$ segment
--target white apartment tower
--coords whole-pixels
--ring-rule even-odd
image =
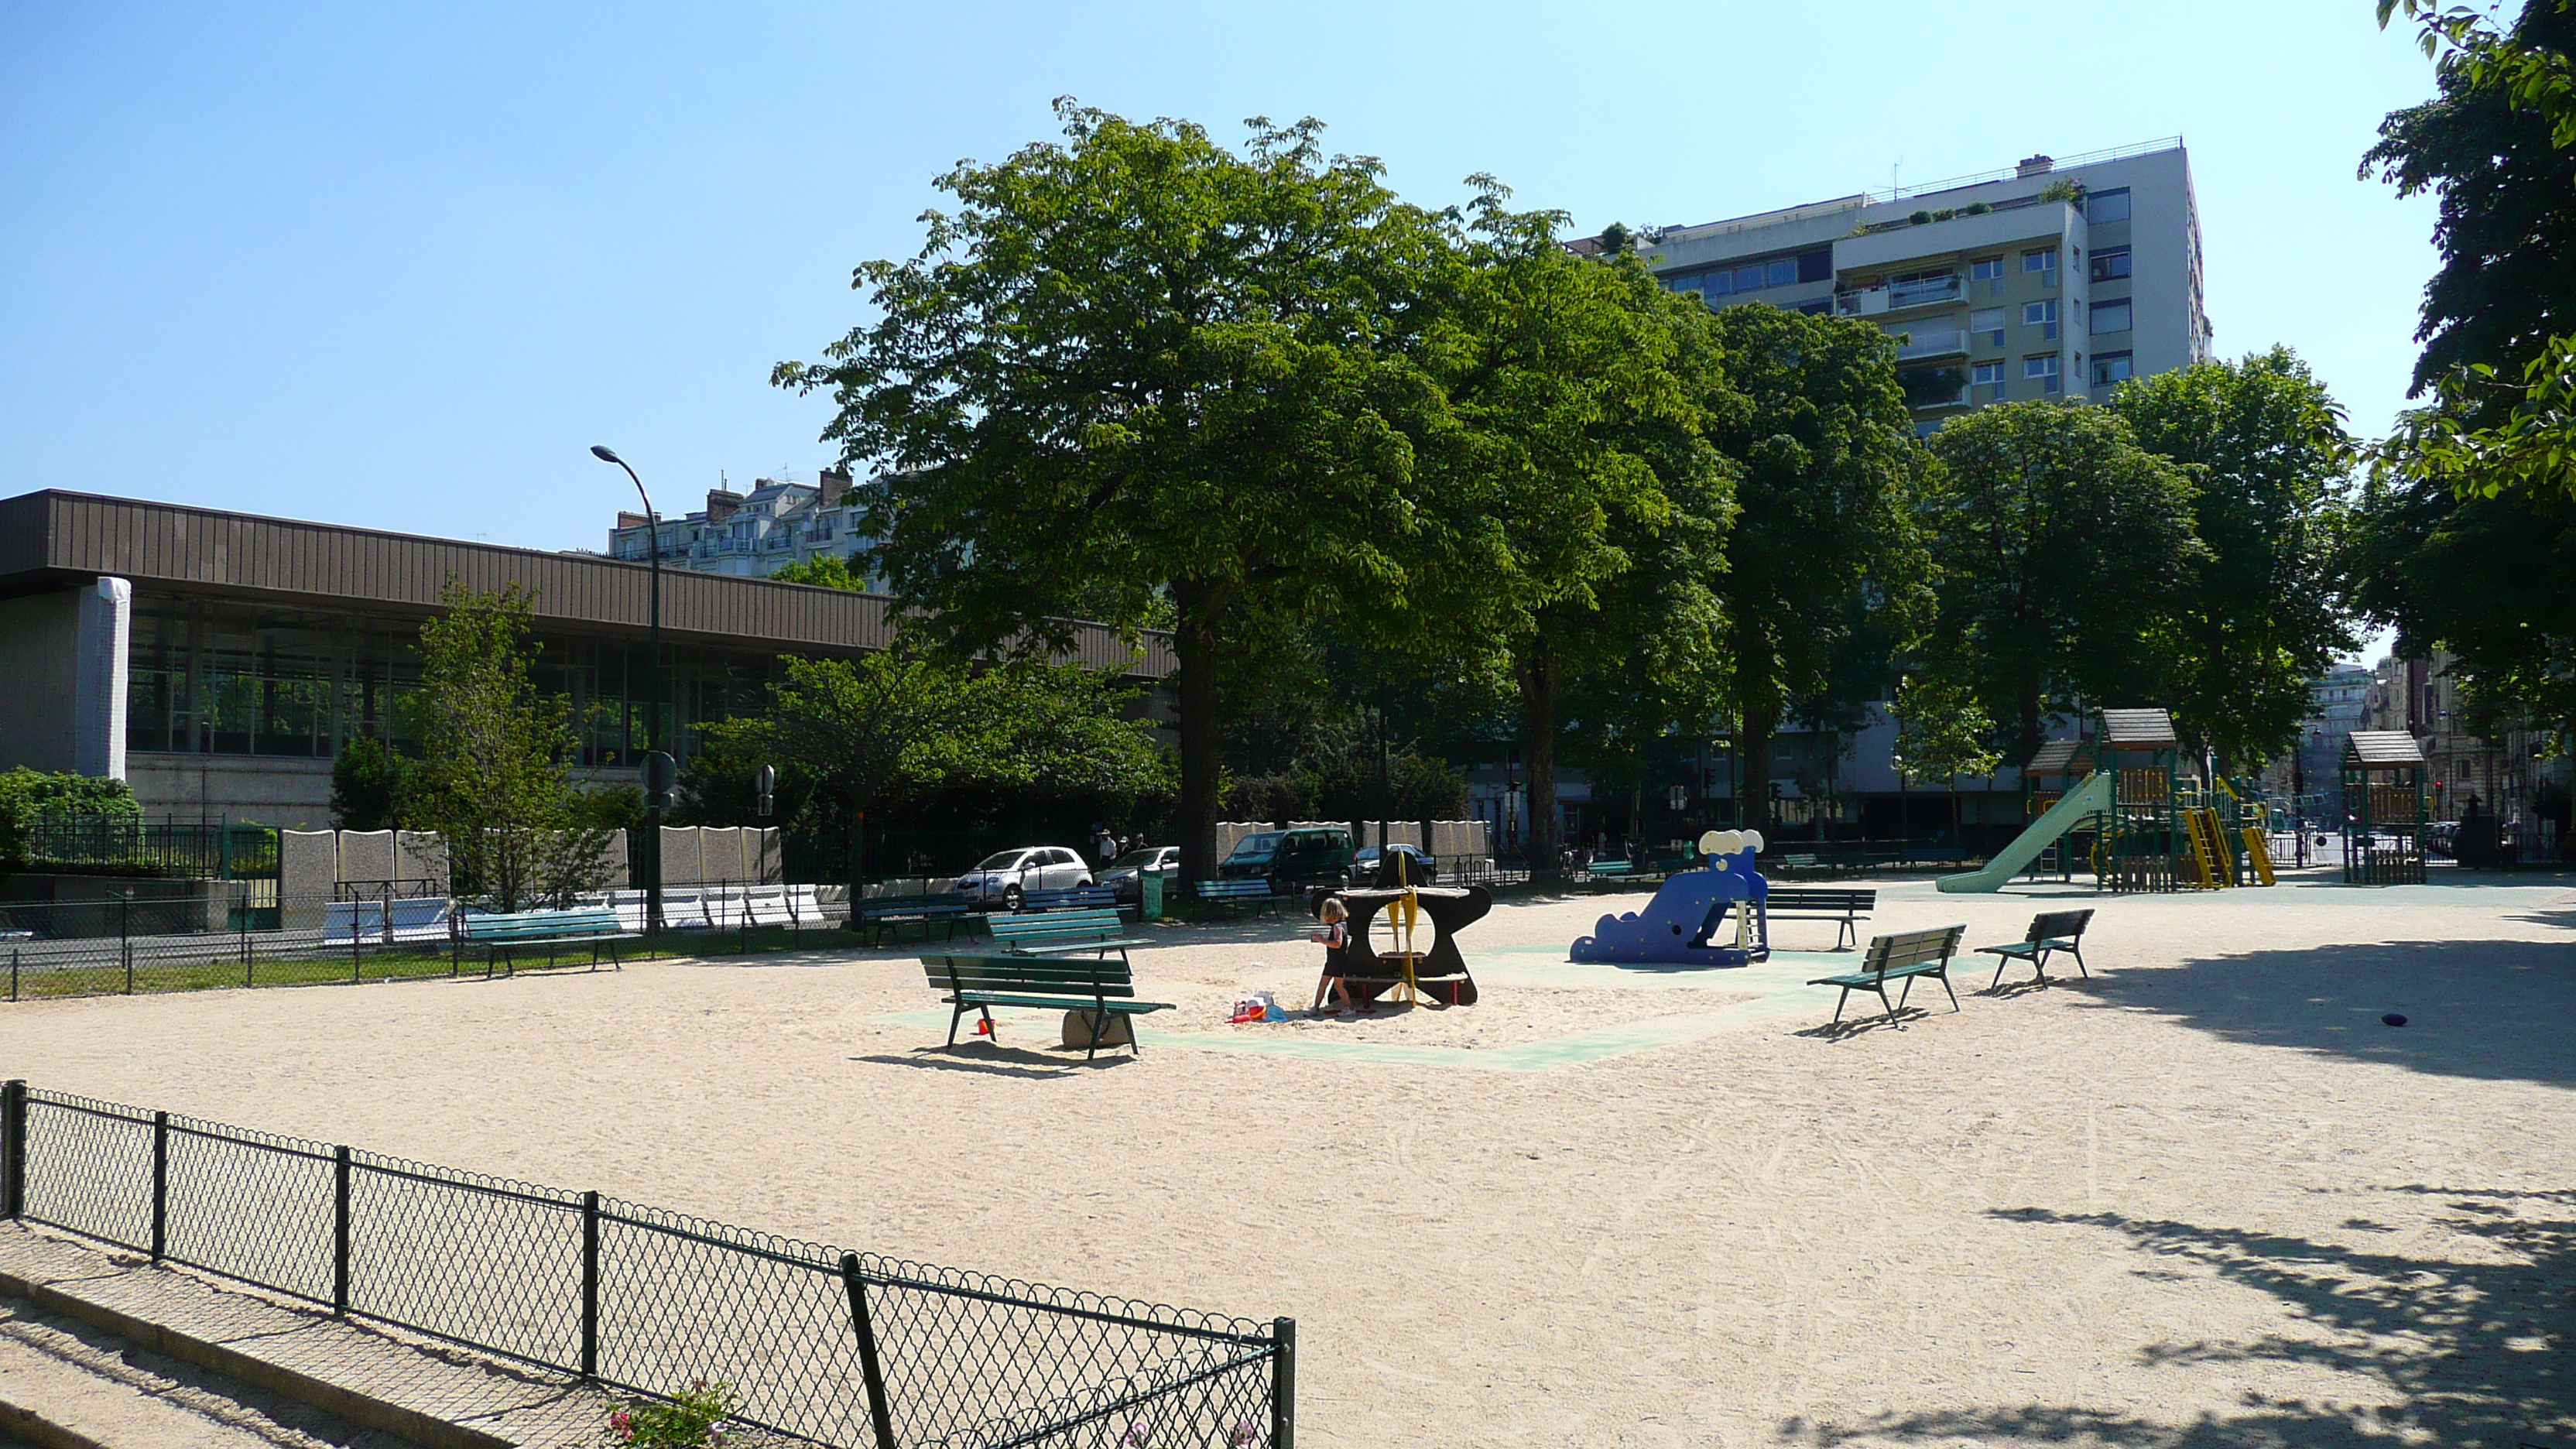
[[[1922,433],[1972,408],[2007,400],[2101,397],[2121,380],[2190,365],[2210,356],[2211,328],[2204,311],[2200,233],[2185,148],[2175,139],[2072,158],[2030,157],[2008,170],[1911,189],[1891,198],[1865,193],[1750,216],[1650,233],[1641,255],[1669,287],[1700,292],[1713,307],[1748,300],[1869,320],[1897,339],[1899,372]]]

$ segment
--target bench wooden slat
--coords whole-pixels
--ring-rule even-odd
[[[1836,1025],[1852,991],[1865,990],[1879,995],[1892,1023],[1910,990],[1913,979],[1927,976],[1939,979],[1957,1011],[1956,995],[1948,980],[1948,963],[1965,931],[1963,924],[1876,936],[1868,943],[1859,970],[1811,980],[1809,985],[1832,985],[1841,989],[1834,1020]],[[1901,998],[1891,1001],[1884,988],[1890,979],[1905,982]]]
[[[2035,914],[2023,941],[1977,949],[1978,953],[1995,955],[1998,959],[1992,986],[1998,986],[2005,967],[2015,960],[2027,960],[2033,967],[2038,980],[2046,982],[2045,964],[2049,956],[2060,951],[2075,957],[2081,973],[2089,980],[2089,969],[2080,952],[2080,940],[2094,913],[2088,909]]]
[[[1012,954],[964,954],[921,957],[929,986],[949,994],[941,999],[954,1007],[948,1042],[954,1046],[957,1026],[969,1009],[982,1011],[987,1031],[991,1030],[991,1005],[1057,1008],[1090,1015],[1096,1020],[1090,1055],[1096,1055],[1100,1033],[1097,1024],[1111,1014],[1131,1015],[1172,1008],[1171,1004],[1135,1001],[1132,972],[1126,960],[1101,957],[1085,960]],[[1137,1050],[1131,1034],[1130,1050]]]

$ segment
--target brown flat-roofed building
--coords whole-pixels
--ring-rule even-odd
[[[650,569],[638,563],[50,490],[0,500],[0,769],[21,766],[127,778],[148,812],[230,817],[301,829],[327,825],[331,758],[353,737],[409,738],[407,696],[418,688],[417,633],[451,578],[482,591],[519,583],[533,594],[540,688],[573,700],[582,767],[605,778],[631,780],[645,746]],[[664,570],[661,610],[672,706],[665,746],[686,756],[701,724],[751,709],[786,656],[849,657],[886,647],[894,637],[893,601],[880,596],[681,570]],[[1105,626],[1079,625],[1072,659],[1091,667],[1158,681],[1172,669],[1168,638],[1149,634],[1134,648]]]

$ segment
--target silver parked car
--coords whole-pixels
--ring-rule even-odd
[[[1029,891],[1066,889],[1094,885],[1094,877],[1077,852],[1063,847],[1027,847],[996,852],[956,879],[954,888],[973,905],[1016,911]]]
[[[1141,874],[1150,871],[1164,879],[1167,891],[1178,876],[1180,853],[1177,846],[1153,846],[1125,852],[1098,873],[1098,883],[1111,888],[1120,904],[1141,902]]]

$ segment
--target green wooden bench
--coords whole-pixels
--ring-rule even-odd
[[[1839,925],[1835,950],[1842,950],[1856,938],[1856,921],[1874,912],[1875,888],[1834,888],[1771,886],[1762,907],[1766,921],[1787,920],[1831,920]]]
[[[1261,877],[1197,881],[1194,892],[1198,899],[1231,907],[1269,908],[1285,898],[1274,893],[1268,880]]]
[[[637,938],[640,933],[623,928],[614,905],[564,909],[463,915],[458,943],[483,946],[486,956],[487,977],[496,958],[514,971],[517,949],[543,945],[551,966],[557,947],[586,944],[591,947],[590,967],[595,970],[604,947],[613,966],[622,970],[615,943]]]
[[[945,925],[948,938],[953,939],[956,925],[969,914],[968,904],[962,895],[948,894],[878,897],[863,900],[857,909],[862,926],[870,931],[871,945],[882,944],[888,931],[906,924],[920,924],[925,941],[933,923]]]
[[[1114,908],[1015,915],[995,914],[985,919],[994,940],[1012,954],[1034,956],[1088,952],[1100,955],[1115,950],[1124,962],[1129,947],[1155,944],[1151,938],[1121,936],[1126,926],[1119,911]]]
[[[1173,1008],[1172,1004],[1135,1000],[1131,968],[1124,959],[1071,959],[1024,954],[928,955],[922,958],[929,986],[948,993],[942,1000],[954,1007],[947,1045],[954,1047],[958,1026],[969,1009],[981,1012],[986,1035],[994,1034],[991,1007],[1008,1006],[1061,1009],[1082,1015],[1091,1029],[1086,1061],[1094,1057],[1113,1020]],[[1130,1052],[1142,1054],[1130,1030]]]
[[[1998,957],[1996,972],[1990,990],[1999,985],[2002,973],[2013,960],[2026,960],[2033,965],[2038,980],[2046,982],[2045,963],[2051,954],[2062,951],[2073,956],[2083,976],[2089,980],[2089,972],[2080,953],[2080,940],[2095,911],[2089,909],[2044,913],[2035,916],[2023,941],[2005,945],[1977,948],[1977,954],[1992,954]]]
[[[1842,988],[1833,1022],[1836,1026],[1853,990],[1864,990],[1879,994],[1891,1023],[1909,995],[1913,978],[1938,977],[1957,1011],[1959,1005],[1947,979],[1948,963],[1965,931],[1963,924],[1876,936],[1870,941],[1858,971],[1810,980],[1811,985],[1832,985]],[[1892,1003],[1885,993],[1885,983],[1893,978],[1905,982],[1899,997]]]

